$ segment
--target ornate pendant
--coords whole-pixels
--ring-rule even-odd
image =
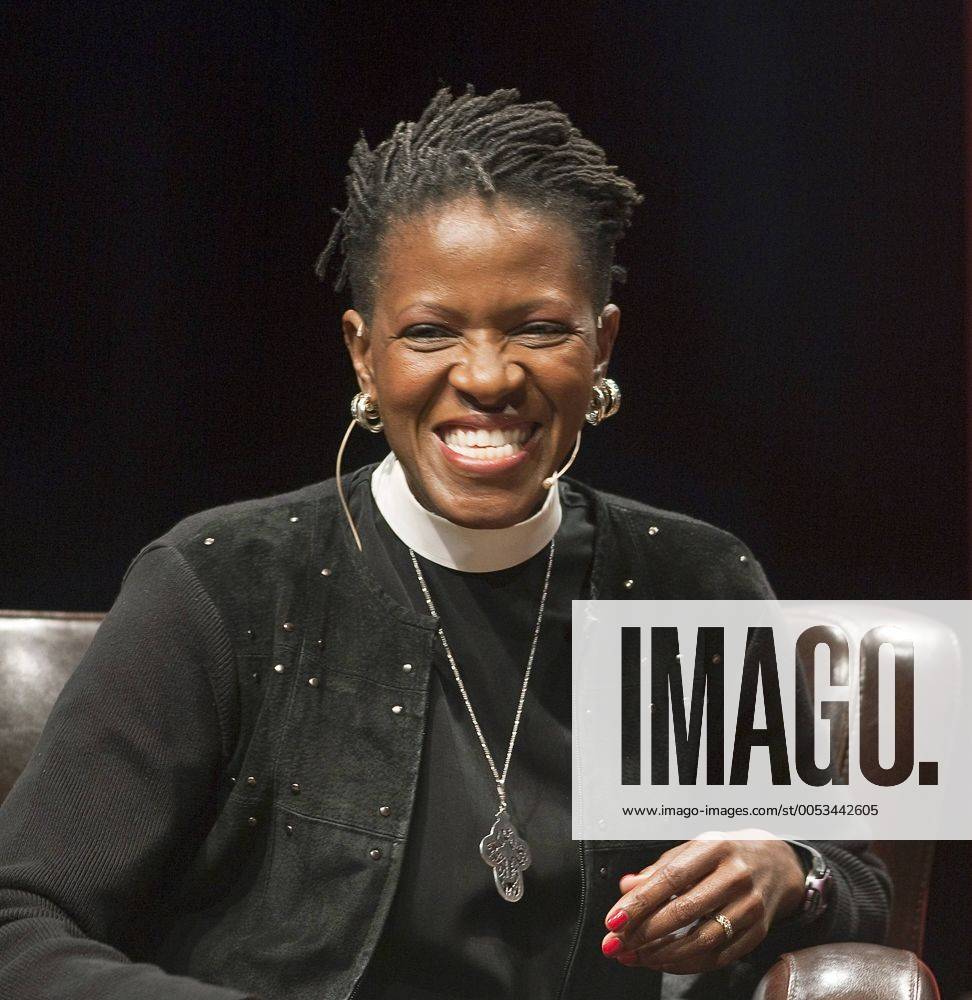
[[[493,870],[494,881],[499,894],[505,901],[518,902],[523,896],[524,891],[523,872],[533,863],[529,847],[525,841],[521,838],[510,820],[506,810],[502,809],[497,816],[489,834],[482,839],[480,846],[480,852],[483,859]]]

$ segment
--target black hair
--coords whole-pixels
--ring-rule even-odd
[[[476,95],[471,84],[457,97],[446,86],[436,93],[417,121],[399,122],[390,137],[371,149],[363,133],[353,148],[346,183],[348,200],[316,264],[316,275],[323,281],[332,258],[338,250],[344,258],[334,286],[339,291],[350,280],[355,307],[369,321],[372,315],[380,243],[390,222],[473,191],[488,199],[500,193],[527,207],[556,212],[575,228],[588,268],[596,307],[601,308],[610,300],[613,279],[624,280],[624,269],[614,264],[614,248],[629,224],[633,208],[643,200],[631,181],[619,175],[598,145],[583,137],[557,105],[549,101],[521,102],[517,89],[501,89],[487,95]]]

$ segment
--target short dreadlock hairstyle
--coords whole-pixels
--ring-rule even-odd
[[[613,279],[624,281],[624,269],[614,264],[614,248],[629,224],[633,208],[643,200],[632,182],[619,175],[598,145],[583,137],[557,105],[549,101],[521,102],[517,89],[501,89],[487,95],[476,95],[471,84],[455,98],[449,87],[440,88],[417,121],[399,122],[390,137],[371,149],[363,133],[353,148],[346,184],[348,198],[325,247],[316,262],[315,273],[323,281],[333,257],[338,250],[344,258],[334,285],[338,292],[350,281],[355,308],[371,321],[382,240],[391,222],[472,192],[488,200],[500,194],[526,207],[554,212],[572,225],[581,245],[596,307],[601,308],[610,300]]]

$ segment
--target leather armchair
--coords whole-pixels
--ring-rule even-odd
[[[807,997],[816,1000],[939,1000],[939,993],[934,977],[929,969],[913,952],[873,944],[838,943],[818,946],[783,955],[761,981],[752,1000],[785,1000]]]
[[[0,611],[0,802],[4,799],[26,764],[60,691],[90,643],[103,617],[96,613],[20,612]]]
[[[876,843],[875,848],[888,866],[895,888],[888,946],[853,943],[830,944],[784,954],[760,982],[753,1000],[905,1000],[931,1000],[940,996],[933,975],[920,959],[933,851],[932,842],[898,841]],[[25,765],[61,688],[83,655],[101,621],[102,614],[0,611],[0,802],[4,798]],[[808,618],[819,620],[808,610]]]

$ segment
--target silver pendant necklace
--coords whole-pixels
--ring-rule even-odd
[[[506,780],[528,686],[545,607],[554,554],[555,543],[552,537],[544,582],[536,624],[502,774],[497,769],[488,747],[441,625],[438,634],[485,756],[495,780],[499,804],[495,820],[488,834],[480,841],[480,854],[484,862],[492,868],[496,889],[503,900],[517,903],[524,895],[523,872],[530,866],[532,859],[529,847],[514,827],[510,817],[506,793]],[[410,547],[409,553],[431,615],[438,618],[430,593],[414,552]]]

